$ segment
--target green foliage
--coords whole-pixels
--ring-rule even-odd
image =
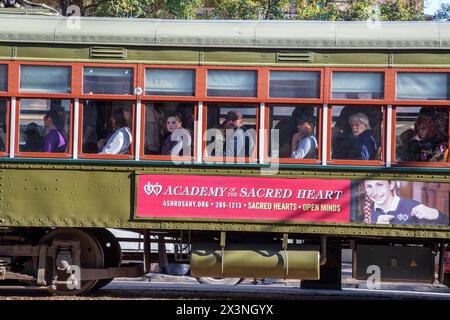
[[[296,19],[303,20],[325,20],[332,21],[340,19],[340,12],[333,0],[313,0],[309,1],[301,0],[295,0],[297,14]]]
[[[388,21],[411,21],[424,20],[423,13],[421,12],[417,2],[414,0],[384,0],[379,5],[381,16],[381,20]]]
[[[441,4],[440,8],[437,11],[433,16],[433,20],[438,21],[449,21],[450,19],[450,4]]]

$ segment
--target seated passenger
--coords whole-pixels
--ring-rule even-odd
[[[123,112],[122,107],[114,109],[110,119],[112,124],[113,132],[107,139],[106,144],[102,148],[100,154],[129,154],[129,148],[132,142],[132,136],[130,128],[129,128]],[[99,147],[100,150],[101,143]]]
[[[166,122],[166,128],[167,132],[165,135],[164,141],[161,152],[162,155],[167,155],[186,156],[191,155],[190,149],[192,142],[191,134],[186,129],[182,127],[182,123],[180,115],[168,115]],[[187,148],[190,150],[182,150]]]
[[[26,141],[25,145],[21,148],[21,151],[26,152],[40,152],[42,149],[43,140],[41,135],[40,134],[39,130],[39,126],[34,122],[28,124],[24,132],[26,136]]]
[[[60,112],[65,112],[56,110],[58,109],[53,109],[46,113],[44,117],[44,125],[47,130],[47,134],[44,138],[44,140],[42,148],[42,152],[61,153],[66,151],[67,144],[65,135],[64,134],[62,128],[64,124],[60,115]]]
[[[414,129],[409,129],[403,132],[400,136],[401,144],[397,150],[397,154],[402,161],[445,161],[447,156],[448,144],[448,138],[441,132],[432,118],[424,114],[420,114],[416,120],[414,125]]]
[[[256,136],[254,130],[250,131],[248,128],[243,125],[243,117],[241,112],[237,111],[229,111],[226,116],[223,126],[225,130],[225,136],[224,153],[226,157],[255,157],[256,146],[255,141]]]
[[[314,121],[307,119],[299,119],[297,122],[297,131],[292,138],[291,157],[297,159],[313,159],[317,158],[317,154],[318,144],[316,137],[313,133],[314,129]]]
[[[346,145],[346,149],[342,150],[345,154],[345,159],[360,160],[375,160],[377,156],[377,145],[374,137],[372,133],[371,128],[368,117],[363,113],[359,112],[349,117],[349,122],[351,129],[351,136],[348,136],[348,140]]]

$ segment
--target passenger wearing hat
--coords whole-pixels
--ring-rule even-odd
[[[25,152],[40,152],[42,148],[43,139],[41,135],[40,136],[39,126],[34,122],[30,122],[27,126],[24,132],[26,136],[26,142],[24,146],[23,147],[22,146],[20,151]]]
[[[243,124],[243,117],[241,112],[236,110],[232,110],[227,113],[223,126],[225,130],[225,138],[224,153],[226,157],[253,157],[255,148],[255,138],[247,128]]]
[[[314,124],[313,119],[305,118],[297,118],[297,131],[294,135],[292,139],[291,157],[297,159],[313,159],[317,158],[318,143],[316,138],[314,134]]]

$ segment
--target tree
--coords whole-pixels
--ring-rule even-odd
[[[328,0],[297,0],[293,2],[295,2],[297,14],[295,18],[301,20],[340,20],[340,12],[334,1]]]
[[[440,8],[437,11],[433,16],[433,20],[438,21],[449,21],[450,19],[450,4],[444,3],[446,4],[441,4]]]

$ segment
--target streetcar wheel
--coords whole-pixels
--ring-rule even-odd
[[[97,239],[102,248],[104,255],[104,263],[103,268],[110,268],[120,267],[122,260],[122,254],[120,244],[116,237],[107,229],[90,229],[89,232],[92,235]],[[109,279],[103,279],[99,280],[91,290],[96,290],[101,288],[105,286],[115,279],[113,278]]]
[[[53,230],[41,239],[40,244],[45,243],[50,245],[53,242],[59,240],[79,241],[80,245],[80,268],[95,269],[103,269],[104,259],[102,248],[98,241],[85,230],[72,228],[62,228]],[[55,269],[56,274],[52,274],[57,276],[59,284],[48,290],[51,292],[58,295],[77,295],[84,294],[93,289],[98,280],[89,280],[81,281],[79,288],[72,289],[66,284],[60,284],[63,282],[70,276],[65,270],[61,271]],[[47,264],[47,272],[52,272],[53,266]]]
[[[224,278],[204,277],[199,277],[201,278],[196,278],[199,283],[204,284],[223,285],[229,285],[233,286],[238,284],[244,280],[244,278]]]

